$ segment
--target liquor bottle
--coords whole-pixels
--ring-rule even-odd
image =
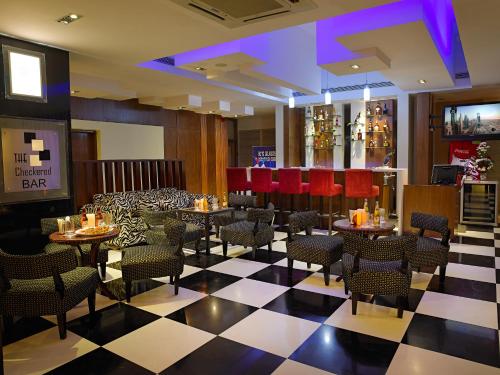
[[[228,206],[227,193],[228,192],[224,192],[223,194],[222,201],[222,207],[225,208]]]
[[[384,140],[383,145],[384,147],[388,147],[390,146],[386,136],[384,136]]]
[[[373,128],[375,132],[378,132],[379,130],[379,124],[377,119],[375,122],[375,124],[374,128]]]
[[[374,142],[372,138],[369,142],[369,148],[373,148],[374,146]]]
[[[325,142],[325,148],[329,148],[330,144],[330,138],[328,137],[326,137]]]
[[[369,213],[368,199],[365,199],[364,202],[364,206],[363,208],[366,213]]]
[[[337,136],[333,135],[333,142],[332,142],[335,147],[336,144],[336,137]]]
[[[103,217],[102,212],[100,206],[97,210],[95,217],[95,226],[98,227],[103,223]]]
[[[377,103],[376,107],[375,108],[375,115],[376,115],[380,116],[382,113],[382,108],[380,104],[381,103]]]
[[[369,132],[373,132],[373,123],[372,119],[370,119],[369,126],[368,125],[368,130]]]
[[[373,224],[376,226],[380,226],[380,213],[379,204],[377,200],[376,202],[373,217]]]
[[[387,105],[388,104],[384,103],[383,112],[384,115],[387,115],[388,114],[388,110]]]
[[[318,120],[322,120],[320,121],[324,120],[323,111],[321,108],[319,115],[318,116]]]
[[[357,125],[360,118],[361,114],[359,111],[355,119],[354,124]]]
[[[370,105],[367,105],[366,114],[366,116],[370,116],[372,115]]]
[[[384,122],[383,127],[384,132],[388,132],[389,130],[387,118]]]
[[[378,145],[377,139],[373,139],[372,142],[373,140],[373,147],[377,147]]]
[[[88,225],[88,221],[86,213],[86,209],[84,207],[82,210],[81,219],[81,223],[80,221],[81,227],[82,228],[86,228]]]
[[[324,123],[322,122],[320,126],[320,132],[324,132],[325,130]]]
[[[325,146],[325,138],[323,133],[320,137],[320,148],[324,148]]]
[[[328,110],[325,110],[324,114],[325,113],[324,119],[325,117],[325,120],[328,120],[329,115]]]
[[[362,134],[361,129],[358,129],[357,138],[357,140],[362,140]]]

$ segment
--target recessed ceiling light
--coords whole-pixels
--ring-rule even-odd
[[[215,112],[212,110],[211,110],[207,113],[212,114]]]
[[[355,64],[351,65],[351,68],[355,70],[357,70],[361,67],[359,66],[360,65]]]
[[[195,70],[199,71],[203,71],[206,69],[202,67],[197,66],[199,67],[195,67]]]
[[[181,110],[185,109],[185,107],[183,106],[179,106],[178,109]]]
[[[417,83],[423,84],[427,83],[427,81],[423,79],[421,79],[417,81],[419,82]]]
[[[75,13],[71,13],[58,19],[57,22],[65,24],[68,24],[75,21],[83,17],[82,16]]]
[[[236,118],[239,116],[236,114],[233,116]]]
[[[71,94],[76,94],[80,92],[79,90],[71,90]]]

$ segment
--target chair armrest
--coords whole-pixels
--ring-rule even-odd
[[[56,292],[58,293],[61,299],[64,298],[64,292],[65,288],[64,283],[58,270],[55,266],[52,269],[52,275],[55,287]]]
[[[257,234],[259,225],[259,219],[256,219],[253,230],[253,235],[255,236]]]
[[[449,247],[449,243],[451,234],[451,232],[449,228],[447,228],[442,234],[441,244],[444,246]]]
[[[4,292],[8,291],[11,287],[10,281],[9,280],[5,275],[3,268],[0,268],[0,292],[4,293]]]
[[[351,276],[353,276],[353,274],[359,272],[360,253],[359,251],[356,251],[353,263],[353,267],[351,271]]]
[[[419,237],[423,237],[424,236],[425,230],[424,228],[420,228],[418,234]]]

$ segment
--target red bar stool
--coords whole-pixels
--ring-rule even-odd
[[[345,197],[349,199],[350,198],[360,198],[367,199],[374,198],[379,196],[379,186],[373,184],[373,174],[372,170],[366,169],[345,169]]]
[[[291,195],[291,200],[290,211],[293,212],[294,210],[294,196],[303,194],[309,192],[309,183],[302,182],[302,173],[301,169],[297,168],[280,168],[278,171],[279,186],[278,190],[280,194],[280,203],[282,198],[286,195]],[[282,225],[282,204],[280,204],[280,218]]]
[[[309,169],[309,181],[310,189],[309,193],[310,197],[310,202],[309,206],[312,207],[311,201],[313,196],[320,196],[320,204],[321,214],[323,214],[322,210],[323,206],[323,197],[328,197],[328,234],[331,235],[332,229],[332,197],[338,196],[341,197],[343,190],[343,185],[334,183],[334,169],[315,168]],[[340,199],[340,211],[342,211],[342,199]]]
[[[243,167],[226,167],[227,177],[227,188],[228,192],[245,192],[251,189],[251,183],[247,179],[247,169]]]
[[[272,181],[272,169],[268,168],[251,168],[251,188],[252,192],[259,193],[264,193],[264,206],[267,207],[269,200],[269,194],[278,191],[279,183]]]

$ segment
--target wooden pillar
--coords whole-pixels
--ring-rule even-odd
[[[431,111],[431,97],[430,93],[420,93],[414,95],[412,98],[413,117],[412,115],[413,129],[412,133],[413,137],[411,169],[412,173],[411,179],[411,183],[416,184],[427,184],[430,182],[432,161],[432,141],[429,126],[429,122]]]
[[[202,192],[205,194],[210,194],[217,195],[220,200],[227,189],[226,169],[228,165],[228,143],[227,124],[221,116],[215,115],[202,115],[201,124],[201,170],[199,171],[202,182]]]
[[[284,167],[294,167],[303,166],[305,163],[305,137],[304,133],[305,121],[305,108],[290,108],[286,105],[284,108],[284,127],[283,131],[284,135]]]

